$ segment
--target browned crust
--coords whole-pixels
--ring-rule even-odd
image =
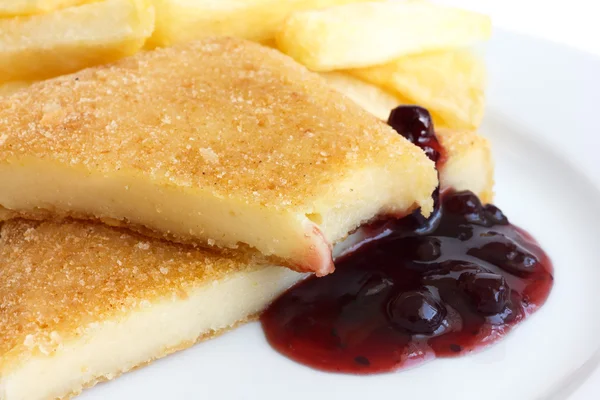
[[[13,219],[23,219],[33,221],[47,221],[59,224],[63,222],[72,220],[87,221],[92,224],[98,223],[102,223],[111,227],[130,230],[134,232],[149,238],[166,240],[170,242],[177,243],[199,249],[207,249],[206,245],[199,245],[197,239],[191,236],[182,236],[164,232],[160,232],[142,225],[133,223],[129,221],[112,218],[98,218],[92,215],[74,211],[52,210],[37,208],[34,210],[12,210],[0,206],[0,221],[7,221]],[[241,253],[253,255],[256,261],[263,264],[267,264],[283,266],[299,272],[307,272],[307,265],[295,265],[292,260],[286,259],[272,255],[266,256],[242,242],[230,249],[213,248],[218,252],[223,251],[229,253],[234,250]]]
[[[450,164],[461,164],[463,159],[471,161],[465,164],[466,168],[451,171],[452,176],[448,175],[448,169],[444,167],[444,163],[440,166],[441,188],[447,190],[449,182],[469,179],[460,179],[464,177],[471,178],[471,182],[463,182],[461,189],[469,189],[475,192],[485,203],[493,201],[493,187],[494,183],[493,174],[493,162],[489,142],[474,130],[464,129],[452,129],[445,127],[434,117],[436,134],[445,152],[447,160]],[[395,95],[397,105],[407,105],[415,103],[401,97],[396,93],[388,93],[384,87],[372,84],[346,73],[337,72],[324,75],[336,89],[352,98],[356,98],[359,105],[362,105],[380,117],[385,116],[384,123],[391,110]]]
[[[193,190],[206,190],[214,197],[233,200],[270,209],[310,213],[313,206],[332,186],[364,168],[379,167],[391,174],[402,173],[408,166],[412,172],[406,179],[421,179],[434,182],[433,166],[416,147],[341,94],[329,87],[323,79],[274,49],[238,39],[219,37],[141,53],[109,65],[86,69],[77,73],[37,83],[6,98],[0,98],[0,161],[13,162],[31,157],[99,174],[132,173],[157,185]]]
[[[280,238],[247,235],[237,239],[234,229],[224,228],[224,239],[214,244],[226,247],[243,242],[279,257],[270,260],[297,270],[312,270],[321,274],[331,272],[331,254],[325,250],[334,243],[319,241],[309,234],[306,240],[301,240],[307,231],[304,216],[313,213],[324,213],[364,195],[360,183],[350,191],[332,197],[340,183],[350,181],[357,171],[376,170],[389,178],[391,196],[381,208],[395,209],[410,196],[427,215],[432,205],[430,194],[437,182],[433,164],[413,145],[341,94],[329,87],[323,79],[274,49],[239,39],[215,37],[167,48],[144,52],[120,61],[34,84],[0,101],[0,164],[5,168],[25,168],[32,163],[105,180],[142,182],[146,190],[179,191],[182,198],[205,198],[228,207],[238,207],[249,215],[254,212],[279,216],[290,225],[287,230],[297,236],[297,249],[277,250],[261,244],[274,242]],[[140,216],[136,220],[132,211],[111,212],[110,198],[104,198],[86,214],[73,213],[68,201],[39,217],[32,207],[48,207],[31,194],[30,204],[22,205],[7,192],[0,198],[0,204],[17,211],[13,216],[41,219],[54,212],[61,217],[98,218],[111,225],[126,226],[153,237],[153,216]],[[208,227],[205,232],[160,234],[162,238],[208,246],[212,233]],[[104,217],[123,219],[119,223]]]
[[[0,370],[14,362],[41,353],[51,353],[62,343],[85,334],[85,327],[96,322],[121,318],[142,306],[142,302],[155,302],[165,298],[185,298],[196,288],[221,280],[240,272],[249,272],[267,267],[251,253],[240,251],[213,251],[168,242],[139,235],[130,231],[87,222],[68,220],[60,222],[46,221],[40,222],[15,219],[4,222],[0,229]]]
[[[79,212],[38,209],[28,211],[22,210],[11,210],[0,206],[0,221],[7,221],[13,219],[22,219],[34,221],[50,221],[56,223],[72,220],[88,221],[91,223],[102,223],[115,228],[127,229],[149,238],[166,240],[167,241],[193,247],[193,248],[201,250],[208,247],[199,245],[197,240],[191,236],[179,236],[168,233],[160,232],[139,224],[132,223],[126,220],[120,220],[113,218],[97,218],[92,215],[79,213]],[[208,251],[212,250],[226,254],[230,254],[234,251],[242,254],[251,255],[257,264],[283,266],[300,273],[313,272],[310,265],[316,265],[318,260],[311,264],[309,259],[305,264],[296,264],[292,260],[272,255],[267,256],[262,254],[258,251],[243,243],[239,243],[233,248],[229,249],[213,248],[209,248]],[[333,260],[331,260],[330,267],[327,269],[328,273],[334,270]],[[315,226],[315,229],[322,238],[322,234]],[[408,213],[413,210],[408,210]],[[418,207],[414,206],[413,209]]]

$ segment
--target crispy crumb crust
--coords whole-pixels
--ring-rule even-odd
[[[59,224],[65,221],[77,220],[81,222],[101,223],[115,228],[124,229],[134,232],[149,238],[158,239],[162,239],[171,242],[180,244],[201,250],[207,248],[207,246],[200,246],[197,241],[192,237],[175,236],[169,233],[160,232],[139,224],[135,224],[128,221],[111,218],[97,218],[93,216],[76,212],[42,209],[39,208],[31,211],[19,211],[7,209],[0,205],[0,222],[18,219],[33,221],[50,221],[54,223]],[[298,272],[307,272],[304,265],[297,265],[285,259],[273,255],[265,256],[258,251],[245,244],[241,243],[230,249],[223,249],[213,246],[208,248],[209,251],[214,251],[217,253],[231,254],[233,251],[252,256],[255,262],[261,264],[278,265],[287,267]]]
[[[433,165],[418,149],[387,126],[330,87],[318,76],[277,51],[252,42],[222,37],[205,39],[174,47],[144,52],[112,64],[37,83],[6,98],[0,98],[0,159],[4,163],[17,163],[30,157],[107,176],[115,173],[132,174],[161,186],[203,191],[209,196],[278,211],[312,214],[314,205],[339,182],[364,169],[377,167],[393,176],[410,171],[403,179],[422,183],[418,186],[424,194],[436,183]],[[430,210],[431,198],[421,193],[415,193],[415,201]]]
[[[64,400],[70,399],[81,394],[83,390],[90,388],[96,385],[96,384],[106,382],[114,379],[125,373],[147,366],[154,361],[179,351],[184,350],[200,342],[206,341],[215,338],[236,328],[246,323],[258,320],[260,314],[255,314],[243,319],[228,327],[203,334],[194,341],[184,342],[176,346],[168,348],[159,355],[150,360],[141,363],[126,371],[122,371],[118,374],[114,375],[110,378],[103,376],[89,382],[85,383],[81,390],[71,392],[60,398]]]
[[[0,371],[25,357],[52,353],[61,343],[85,334],[87,328],[98,322],[119,318],[147,304],[167,297],[184,298],[195,288],[223,279],[237,272],[256,270],[265,266],[253,254],[239,251],[212,251],[146,237],[126,230],[113,228],[100,224],[68,220],[61,223],[49,221],[40,222],[15,219],[5,222],[0,230]]]
[[[468,189],[477,194],[483,202],[487,203],[493,201],[493,190],[494,180],[493,175],[494,167],[489,142],[474,130],[449,129],[435,123],[435,131],[440,143],[444,147],[448,165],[440,167],[441,187],[446,189],[453,184],[458,184],[460,190]],[[399,105],[409,105],[414,103],[395,94],[388,92],[381,87],[361,80],[348,73],[336,72],[322,74],[330,85],[385,122],[393,108]]]

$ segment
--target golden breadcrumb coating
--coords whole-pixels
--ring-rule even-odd
[[[274,49],[238,39],[220,37],[142,53],[128,59],[35,84],[0,100],[0,165],[4,179],[14,179],[14,171],[26,171],[33,177],[27,188],[38,187],[34,179],[68,181],[78,188],[113,184],[120,192],[94,194],[90,201],[78,193],[79,209],[70,209],[70,198],[62,204],[44,204],[39,193],[25,199],[12,198],[8,191],[0,204],[28,216],[38,207],[58,214],[120,219],[168,233],[148,222],[158,220],[165,226],[165,211],[151,202],[149,195],[177,194],[187,202],[200,198],[233,210],[226,215],[234,223],[218,226],[234,230],[213,235],[198,224],[189,236],[204,245],[235,246],[235,222],[253,213],[272,217],[271,226],[284,226],[295,235],[252,238],[256,243],[240,240],[266,253],[295,261],[289,264],[328,271],[326,247],[377,214],[401,214],[421,205],[424,214],[431,212],[431,193],[437,182],[433,163],[415,146],[326,84],[321,78]],[[146,203],[144,217],[133,218],[125,212],[116,212],[110,207],[128,192],[137,201]],[[381,180],[382,196],[377,203],[366,199],[376,191],[361,186],[374,185],[373,175]],[[192,210],[173,223],[182,223],[192,215],[204,219],[211,209]],[[298,247],[278,255],[279,241]],[[80,209],[83,201],[95,204],[93,209]],[[350,204],[355,204],[352,217],[345,215]],[[186,240],[187,230],[179,235]]]
[[[106,67],[91,68],[78,73],[39,83],[0,102],[0,160],[33,156],[72,166],[80,165],[110,173],[120,169],[132,169],[151,178],[182,187],[210,187],[215,196],[233,197],[275,208],[299,209],[311,204],[324,188],[358,168],[372,164],[380,165],[406,159],[416,166],[429,164],[417,148],[333,90],[326,87],[319,77],[275,50],[252,43],[228,38],[212,38],[180,46],[142,53]]]
[[[63,223],[29,221],[17,219],[3,223],[0,231],[0,370],[7,367],[5,363],[37,354],[52,354],[62,342],[84,333],[82,329],[92,323],[111,319],[129,313],[133,309],[149,305],[151,301],[171,296],[184,298],[190,289],[225,277],[235,272],[259,268],[260,260],[249,253],[229,251],[215,252],[149,238],[131,232],[102,225],[68,220]]]
[[[491,202],[493,198],[493,174],[494,166],[489,142],[474,130],[456,129],[448,129],[441,124],[435,123],[435,132],[444,150],[447,161],[440,168],[440,184],[442,189],[453,187],[458,190],[471,190],[480,197],[483,202]],[[391,111],[399,105],[410,105],[412,102],[387,92],[380,87],[361,80],[347,73],[339,72],[321,74],[330,85],[382,120],[387,121]]]

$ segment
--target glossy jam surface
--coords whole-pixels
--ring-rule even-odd
[[[483,206],[472,192],[448,192],[443,195],[433,216],[426,222],[417,212],[400,220],[383,221],[363,228],[366,239],[350,253],[336,260],[336,272],[323,278],[309,278],[284,293],[261,317],[268,342],[280,352],[297,361],[321,370],[367,374],[388,371],[410,366],[430,359],[465,354],[495,341],[543,304],[550,292],[553,280],[551,263],[546,255],[528,234],[511,224],[499,209],[492,205]]]
[[[424,108],[417,106],[399,106],[392,110],[388,119],[388,124],[401,135],[417,146],[421,148],[430,159],[435,162],[437,167],[440,168],[445,160],[445,156],[442,147],[435,136],[432,119],[429,112]]]
[[[430,359],[465,354],[492,343],[541,306],[549,295],[553,283],[552,266],[547,256],[531,236],[509,222],[505,215],[495,205],[483,205],[473,193],[447,191],[442,197],[437,189],[434,194],[434,213],[427,220],[417,211],[399,220],[381,221],[361,229],[362,241],[337,260],[335,273],[322,278],[309,278],[284,293],[262,316],[262,324],[268,340],[274,348],[293,359],[320,370],[366,374],[389,371],[414,365]],[[432,121],[428,111],[418,106],[399,106],[391,112],[388,122],[397,132],[422,149],[439,169],[443,165],[445,154],[434,133]]]

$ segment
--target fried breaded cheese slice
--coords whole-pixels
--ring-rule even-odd
[[[0,226],[0,374],[0,398],[6,400],[68,397],[100,381],[112,379],[131,369],[215,336],[256,316],[281,292],[307,275],[286,268],[272,266],[255,252],[207,249],[149,238],[127,230],[88,221],[32,221],[13,219]],[[487,201],[491,200],[491,166],[487,142],[478,135],[444,131],[437,134],[446,149],[447,158],[440,171],[442,190],[449,188],[471,190]],[[338,250],[343,252],[345,244],[353,242],[351,237],[339,245]]]
[[[233,247],[246,244],[286,266],[323,275],[333,271],[331,247],[363,223],[381,215],[403,215],[419,206],[426,215],[432,208],[431,194],[438,183],[433,163],[418,148],[328,85],[322,78],[275,50],[237,38],[211,38],[174,47],[141,53],[115,63],[40,82],[0,100],[0,205],[6,209],[5,216],[94,218],[113,224],[123,224],[175,240],[208,246]]]
[[[6,400],[63,398],[78,394],[82,389],[103,380],[111,379],[135,367],[219,334],[243,322],[254,319],[277,295],[304,276],[287,268],[265,265],[255,258],[255,252],[227,251],[221,253],[145,237],[127,230],[84,221],[38,222],[15,219],[4,223],[0,229],[0,374],[0,398]]]
[[[493,201],[493,180],[494,164],[489,141],[473,129],[448,128],[441,124],[435,123],[435,134],[444,150],[445,161],[439,169],[440,184],[442,188],[452,188],[456,190],[469,190],[475,193],[484,203]],[[415,102],[386,91],[380,87],[361,80],[345,72],[320,73],[331,86],[380,119],[387,121],[392,109],[400,105],[406,105],[415,104]],[[416,105],[427,107],[423,102]]]

